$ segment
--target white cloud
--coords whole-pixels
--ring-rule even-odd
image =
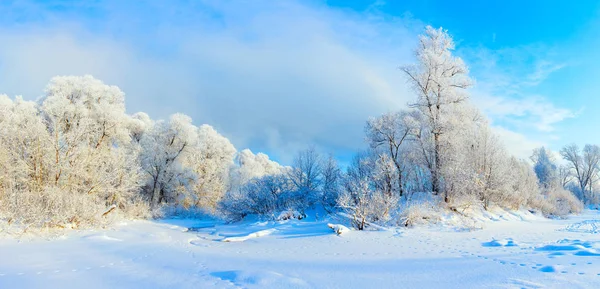
[[[477,77],[478,85],[472,90],[473,102],[495,121],[496,125],[502,124],[509,125],[520,132],[530,131],[547,133],[555,130],[556,125],[567,119],[577,116],[571,109],[557,106],[547,97],[535,91],[554,73],[566,67],[566,62],[555,59],[553,48],[540,45],[524,46],[494,50],[480,47],[466,51],[474,73]]]
[[[367,117],[403,107],[412,95],[397,67],[412,60],[412,49],[416,39],[415,26],[421,25],[413,20],[383,18],[376,14],[361,14],[293,1],[238,3],[208,0],[178,5],[134,7],[121,1],[93,4],[101,13],[97,16],[43,9],[33,4],[26,9],[39,16],[24,25],[6,27],[0,31],[0,87],[2,92],[34,98],[40,95],[46,82],[54,75],[73,74],[92,74],[108,83],[120,86],[127,95],[127,107],[130,112],[147,111],[152,117],[163,118],[174,112],[188,113],[197,124],[209,123],[229,137],[238,148],[246,147],[275,153],[276,157],[288,159],[295,149],[314,143],[326,150],[357,150],[363,146],[363,125]]]
[[[554,63],[550,61],[544,60],[540,60],[535,63],[535,67],[534,71],[527,75],[522,85],[537,86],[549,77],[552,73],[557,71],[567,66],[566,64],[562,63]]]
[[[414,95],[397,67],[413,61],[412,51],[423,23],[411,18],[394,18],[378,11],[383,2],[378,2],[363,13],[332,9],[318,3],[297,1],[267,1],[237,2],[208,0],[189,2],[152,2],[142,7],[126,1],[107,0],[90,4],[97,14],[85,15],[92,8],[64,6],[65,11],[50,9],[44,4],[22,1],[22,9],[0,9],[4,22],[9,23],[11,18],[28,20],[18,25],[3,25],[0,29],[0,92],[23,95],[30,99],[39,96],[48,80],[54,75],[75,74],[91,74],[107,83],[120,86],[126,93],[128,112],[145,111],[155,118],[164,118],[177,111],[191,115],[196,124],[209,123],[232,140],[236,147],[268,152],[284,162],[289,162],[296,151],[315,143],[319,150],[346,153],[364,148],[363,125],[368,117],[404,107]],[[524,93],[523,88],[537,85],[565,65],[545,58],[530,59],[540,50],[532,47],[494,51],[485,49],[467,50],[459,46],[478,81],[472,100],[491,118],[510,151],[525,157],[542,142],[529,140],[522,131],[500,125],[531,128],[538,131],[551,132],[556,124],[575,115],[570,110],[557,107],[544,97]],[[503,67],[505,63],[526,63],[516,71]]]
[[[554,73],[566,67],[566,62],[561,60],[556,54],[554,48],[541,45],[526,45],[522,46],[493,50],[483,47],[478,47],[463,51],[473,73],[477,78],[477,85],[471,92],[473,103],[483,111],[491,120],[495,131],[506,144],[509,151],[520,158],[528,158],[535,147],[544,146],[561,141],[557,134],[557,125],[568,119],[576,117],[577,113],[568,108],[558,106],[549,98],[537,92]]]
[[[485,92],[475,90],[473,100],[474,103],[490,117],[495,120],[511,124],[516,127],[525,128],[531,128],[543,132],[551,132],[555,130],[554,126],[559,123],[569,118],[573,118],[577,115],[569,109],[557,107],[552,103],[543,97],[534,95],[523,98],[516,98],[497,96],[491,95]]]
[[[505,145],[508,152],[514,156],[521,159],[529,159],[534,149],[545,145],[544,143],[536,141],[530,139],[524,135],[507,129],[499,126],[492,126],[492,129],[496,135],[500,138]]]

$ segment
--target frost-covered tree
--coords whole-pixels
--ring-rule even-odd
[[[561,187],[566,189],[572,182],[574,179],[573,175],[569,166],[567,165],[559,165],[557,169],[557,175],[559,183]]]
[[[14,101],[5,96],[0,95],[0,191],[4,192],[4,197],[12,197],[12,205],[18,205],[18,196],[22,191],[33,192],[41,192],[50,182],[50,173],[52,163],[50,157],[50,136],[40,116],[36,103],[24,100],[18,96]]]
[[[342,179],[342,174],[338,164],[335,158],[331,155],[323,161],[322,168],[322,186],[321,203],[324,209],[329,213],[333,212],[337,204],[337,200],[339,196],[341,187]]]
[[[90,76],[65,76],[53,78],[47,87],[45,96],[39,100],[40,108],[50,134],[53,163],[51,167],[52,180],[58,189],[83,194],[95,194],[104,199],[107,205],[114,204],[122,205],[139,189],[139,167],[135,158],[126,152],[125,148],[130,142],[130,137],[126,122],[127,117],[125,113],[124,94],[118,87],[107,85]]]
[[[413,124],[412,137],[412,141],[407,144],[406,154],[410,169],[408,172],[409,181],[408,179],[404,187],[411,192],[419,192],[432,191],[432,180],[431,173],[435,168],[434,154],[432,153],[434,149],[431,132],[427,121],[424,115],[418,111],[414,111],[409,116],[413,119],[409,122]]]
[[[468,68],[461,59],[451,54],[455,47],[451,36],[441,28],[437,29],[427,26],[425,33],[419,37],[419,45],[415,52],[417,60],[416,65],[402,67],[417,94],[417,100],[411,106],[418,109],[425,117],[432,143],[431,171],[432,183],[432,191],[436,194],[441,193],[441,175],[443,156],[442,136],[448,131],[448,122],[449,110],[455,105],[464,102],[467,98],[466,89],[473,83],[468,75]]]
[[[294,196],[289,196],[297,200],[298,210],[303,211],[307,208],[313,206],[320,197],[320,191],[322,179],[322,159],[319,153],[312,146],[311,148],[298,152],[294,159],[292,167],[288,174],[290,179],[295,184]]]
[[[445,190],[448,196],[455,201],[462,202],[472,202],[473,198],[481,202],[485,209],[489,208],[490,204],[501,199],[500,195],[506,194],[507,190],[507,185],[508,163],[509,157],[500,141],[489,129],[486,122],[478,123],[474,122],[469,126],[462,128],[463,133],[455,136],[461,140],[452,147],[452,158],[446,161],[444,167]]]
[[[70,227],[94,224],[103,220],[104,212],[108,209],[127,214],[134,212],[144,214],[138,198],[140,183],[139,167],[136,156],[129,151],[130,137],[124,107],[124,95],[118,88],[106,85],[90,76],[78,77],[54,77],[48,85],[44,96],[37,102],[24,101],[19,96],[13,101],[5,96],[0,98],[0,175],[0,206],[5,209],[0,213],[10,220],[24,225]]]
[[[229,192],[221,202],[219,207],[224,215],[231,219],[238,220],[243,218],[248,215],[252,214],[265,217],[272,219],[277,217],[277,214],[285,210],[294,210],[295,200],[288,195],[295,190],[294,186],[287,174],[274,174],[255,178],[244,184],[241,188],[239,192]]]
[[[530,164],[523,160],[519,160],[513,157],[509,161],[509,179],[508,183],[511,185],[510,190],[503,194],[496,197],[496,202],[497,202],[513,209],[518,209],[522,206],[536,207],[537,206],[533,203],[541,197],[537,176]]]
[[[404,178],[407,173],[407,166],[406,145],[414,134],[415,126],[413,112],[407,111],[399,111],[401,112],[388,113],[376,118],[370,118],[367,122],[365,130],[370,147],[380,155],[380,162],[391,162],[394,167],[394,180],[389,180],[388,185],[390,186],[389,193],[396,193],[402,198],[406,181]]]
[[[387,155],[375,155],[375,161],[374,182],[376,189],[382,192],[385,196],[390,197],[395,196],[393,197],[401,198],[400,194],[395,193],[397,188],[401,187],[397,178],[399,174],[395,165],[395,162]]]
[[[128,140],[129,133],[125,124],[126,120],[124,94],[118,87],[106,85],[100,81],[90,76],[79,77],[75,76],[54,77],[47,86],[45,95],[40,101],[42,110],[47,118],[49,127],[54,136],[64,140],[69,145],[73,146],[85,141],[89,146],[96,148],[105,145]]]
[[[220,206],[221,210],[231,218],[238,219],[248,214],[257,214],[269,217],[277,217],[275,213],[286,211],[295,213],[292,215],[304,216],[306,210],[320,204],[327,210],[331,212],[336,205],[340,183],[340,172],[336,161],[332,157],[325,161],[314,148],[309,148],[298,153],[293,162],[293,167],[283,167],[275,162],[269,160],[267,156],[263,154],[254,155],[247,149],[238,154],[238,167],[234,169],[234,181],[239,184],[233,187],[226,195]],[[248,208],[249,204],[256,204],[262,202],[270,209],[263,207],[259,210]]]
[[[313,147],[299,152],[294,159],[292,169],[289,174],[292,180],[298,188],[304,191],[317,191],[321,183],[322,161],[320,154]]]
[[[154,124],[154,122],[149,116],[149,115],[143,112],[139,112],[134,114],[128,118],[127,124],[132,141],[138,144],[140,143],[142,138],[144,134],[150,130]]]
[[[130,132],[135,144],[139,145],[140,162],[148,177],[145,188],[145,192],[154,206],[165,201],[174,205],[181,205],[185,208],[194,207],[208,210],[214,212],[218,203],[229,187],[229,173],[231,169],[236,151],[228,139],[219,134],[215,129],[208,125],[197,127],[192,124],[191,118],[181,114],[175,114],[167,121],[152,122],[146,114],[139,113],[132,116],[130,122]]]
[[[197,130],[193,124],[191,118],[182,114],[175,114],[167,121],[158,121],[144,134],[141,140],[140,164],[147,177],[145,192],[154,207],[158,206],[161,202],[171,202],[178,201],[192,203],[189,199],[191,195],[193,183],[195,179],[195,175],[191,169],[183,166],[181,162],[196,147],[198,139]]]
[[[540,183],[543,187],[547,188],[553,185],[558,181],[557,167],[551,154],[547,151],[545,147],[541,147],[535,149],[530,159],[534,162],[534,170],[538,178]]]
[[[343,210],[352,216],[352,223],[355,228],[362,230],[371,222],[383,222],[388,220],[391,216],[391,212],[396,206],[398,201],[398,197],[393,195],[386,195],[377,184],[383,178],[380,174],[382,170],[378,168],[378,165],[373,155],[368,153],[360,153],[353,158],[353,160],[344,176],[343,186],[343,190],[338,200],[338,206]]]
[[[282,166],[278,163],[269,159],[269,156],[263,153],[254,154],[250,149],[245,149],[239,152],[238,152],[234,160],[235,165],[230,172],[230,187],[229,191],[237,191],[239,188],[253,179],[268,175],[272,175],[286,173],[289,169],[289,168]]]
[[[557,166],[551,153],[543,147],[541,147],[534,150],[531,159],[534,163],[534,170],[537,176],[539,183],[541,192],[543,196],[543,201],[537,201],[543,205],[538,205],[546,215],[550,215],[563,216],[572,213],[577,213],[581,211],[583,207],[583,203],[577,199],[573,192],[566,190],[567,186],[572,180],[572,174],[569,167],[565,165]]]
[[[230,219],[239,220],[250,214],[268,215],[272,217],[276,210],[288,205],[280,200],[291,191],[294,191],[294,185],[291,181],[288,174],[291,168],[282,166],[278,163],[269,159],[268,155],[261,153],[254,154],[249,149],[245,149],[237,153],[234,160],[234,164],[229,173],[229,188],[219,203],[218,208],[220,212]],[[260,204],[261,200],[266,200],[268,204]],[[253,206],[261,206],[257,209]]]
[[[598,173],[600,161],[600,147],[593,145],[585,145],[582,151],[578,146],[574,144],[565,146],[561,149],[560,153],[564,160],[568,162],[571,170],[577,182],[581,200],[586,203],[593,193],[593,183]]]
[[[218,203],[224,195],[229,185],[229,172],[234,163],[235,149],[228,139],[221,135],[212,127],[208,125],[202,125],[197,130],[198,139],[196,145],[184,159],[184,165],[192,169],[196,176],[192,189],[195,196],[195,205],[204,208],[214,211]]]

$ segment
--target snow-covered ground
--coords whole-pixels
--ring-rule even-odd
[[[410,229],[396,229],[383,231],[345,232],[338,236],[326,225],[333,220],[313,221],[251,222],[229,225],[194,220],[136,221],[121,224],[110,230],[71,232],[61,238],[50,240],[17,240],[6,237],[0,240],[0,288],[280,288],[600,288],[600,264],[599,211],[588,211],[567,220],[550,220],[526,214],[505,214],[492,221],[485,222],[482,230],[463,230],[440,226]]]

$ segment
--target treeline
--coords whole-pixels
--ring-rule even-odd
[[[247,149],[238,153],[230,142],[208,125],[194,126],[189,116],[174,114],[169,120],[152,121],[146,113],[125,114],[124,95],[117,87],[106,85],[90,76],[78,77],[54,77],[48,85],[44,96],[37,101],[25,101],[19,97],[13,100],[5,96],[0,96],[0,217],[7,222],[36,227],[76,227],[84,225],[97,225],[105,222],[114,215],[129,217],[148,217],[162,212],[165,207],[188,209],[200,209],[215,214],[217,206],[225,192],[251,179],[280,172],[283,168],[263,154],[255,155]]]
[[[445,30],[427,27],[416,51],[416,64],[401,68],[414,89],[416,98],[405,111],[391,112],[367,121],[365,131],[368,148],[356,155],[346,170],[342,171],[333,157],[326,157],[311,149],[299,152],[291,167],[284,167],[270,160],[266,155],[245,150],[238,152],[230,142],[208,125],[194,126],[190,117],[177,113],[167,120],[153,121],[145,112],[129,115],[125,112],[124,95],[117,87],[106,85],[90,76],[78,77],[55,77],[50,81],[42,98],[34,102],[0,96],[0,217],[7,222],[36,227],[73,227],[98,225],[118,216],[140,218],[187,211],[201,211],[233,220],[256,214],[272,218],[302,218],[308,209],[319,207],[330,213],[343,212],[351,216],[355,227],[362,229],[368,224],[388,222],[402,214],[415,196],[426,196],[445,209],[463,212],[470,207],[488,208],[493,205],[514,209],[533,209],[548,215],[564,215],[581,209],[581,202],[565,187],[574,190],[583,201],[592,201],[593,184],[598,175],[599,152],[591,157],[598,147],[586,146],[582,152],[572,145],[560,152],[573,166],[560,168],[543,148],[536,150],[532,159],[536,166],[510,156],[498,138],[492,132],[485,117],[468,102],[467,90],[472,84],[467,67],[460,58],[453,55],[454,43]]]
[[[341,172],[332,159],[323,160],[316,152],[309,150],[299,155],[290,173],[255,179],[240,192],[232,192],[224,204],[223,211],[240,218],[247,214],[272,214],[290,208],[301,210],[320,200],[322,206],[330,211],[341,210],[351,215],[355,228],[362,229],[369,223],[384,223],[394,218],[406,225],[413,221],[405,214],[410,213],[411,200],[416,193],[418,198],[433,201],[433,205],[461,213],[472,207],[488,208],[494,205],[514,210],[531,209],[547,215],[561,216],[581,210],[582,204],[566,187],[572,188],[571,180],[557,181],[557,167],[545,153],[544,148],[538,149],[532,158],[535,164],[535,172],[530,162],[510,156],[499,138],[493,134],[485,117],[468,102],[467,90],[472,84],[467,68],[461,59],[453,55],[454,43],[445,30],[428,27],[421,37],[416,52],[416,64],[400,68],[414,89],[416,98],[405,111],[390,112],[367,121],[365,131],[368,149],[357,154],[345,172]],[[584,170],[575,165],[573,169],[562,169],[567,175]],[[545,166],[545,172],[540,171],[539,166]]]

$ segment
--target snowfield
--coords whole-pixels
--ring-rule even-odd
[[[121,224],[109,230],[70,232],[65,236],[50,240],[37,238],[16,240],[5,236],[0,241],[0,288],[280,288],[600,288],[600,239],[598,235],[599,211],[586,210],[583,214],[564,220],[549,220],[526,213],[503,213],[483,223],[483,229],[470,230],[440,226],[372,231],[346,231],[338,235],[327,225],[337,220],[293,220],[281,222],[245,222],[229,225],[211,221],[188,220],[136,221]]]

